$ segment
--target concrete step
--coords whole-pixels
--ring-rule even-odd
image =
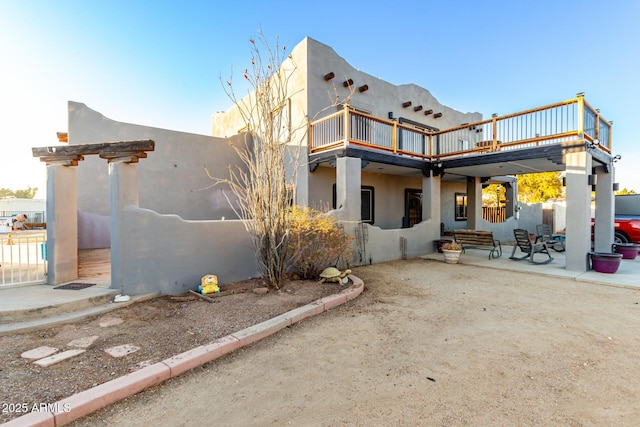
[[[86,309],[103,305],[111,301],[118,294],[118,290],[96,286],[79,290],[70,290],[56,289],[49,285],[36,285],[10,289],[1,289],[0,294],[0,325],[28,321]]]
[[[0,324],[0,336],[16,333],[27,332],[57,325],[81,320],[88,317],[98,315],[139,302],[157,297],[160,294],[150,294],[131,297],[130,301],[118,303],[112,302],[112,297],[100,305],[93,306],[66,312],[59,313],[48,316],[43,316],[33,319],[24,319],[15,322]]]

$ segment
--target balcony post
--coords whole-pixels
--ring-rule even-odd
[[[393,123],[392,138],[392,147],[393,153],[397,153],[397,122],[394,121]]]
[[[579,138],[584,138],[584,119],[585,115],[584,102],[584,93],[582,92],[577,94],[578,114],[578,130],[577,128]]]
[[[349,144],[351,131],[350,120],[350,115],[349,106],[348,104],[344,104],[344,135],[345,149]]]
[[[497,140],[498,142],[497,133],[497,114],[493,112],[492,117],[492,127],[493,135],[492,146],[492,150],[490,151],[496,151],[497,149]]]

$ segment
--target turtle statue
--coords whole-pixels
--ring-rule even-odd
[[[321,276],[320,283],[329,282],[333,282],[343,284],[347,284],[348,280],[347,275],[351,273],[350,268],[342,272],[334,267],[328,267],[321,272],[319,276]]]

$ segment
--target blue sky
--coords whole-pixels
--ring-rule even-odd
[[[353,66],[393,84],[414,83],[430,90],[439,101],[461,111],[478,111],[488,118],[493,112],[502,115],[571,98],[579,92],[607,119],[613,121],[613,153],[623,155],[616,169],[616,182],[640,193],[640,151],[634,126],[639,120],[635,101],[640,100],[640,1],[545,0],[533,2],[515,1],[409,1],[399,2],[365,1],[335,2],[261,1],[222,2],[204,1],[0,0],[0,188],[45,187],[45,167],[31,156],[31,147],[56,144],[56,131],[67,131],[66,101],[79,101],[115,120],[209,135],[211,113],[231,107],[220,85],[219,76],[226,80],[232,67],[245,68],[250,55],[248,40],[262,29],[268,40],[276,40],[290,48],[308,36],[330,46]]]

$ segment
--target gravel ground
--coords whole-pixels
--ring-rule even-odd
[[[217,298],[215,303],[209,303],[191,295],[158,298],[124,307],[102,315],[63,325],[31,332],[0,337],[0,424],[22,414],[24,410],[31,411],[34,405],[51,404],[61,399],[198,346],[253,325],[337,291],[338,285],[304,281],[290,281],[279,291],[272,291],[264,295],[254,294],[252,288],[264,286],[259,280],[224,285],[223,290],[246,288],[247,292]],[[42,346],[54,347],[63,350],[74,348],[68,345],[73,340],[97,335],[99,337],[84,353],[49,367],[41,367],[22,357],[23,352]],[[140,347],[138,351],[121,358],[115,358],[105,353],[104,349],[125,344],[130,344]],[[101,323],[117,323],[122,323],[101,327]]]

